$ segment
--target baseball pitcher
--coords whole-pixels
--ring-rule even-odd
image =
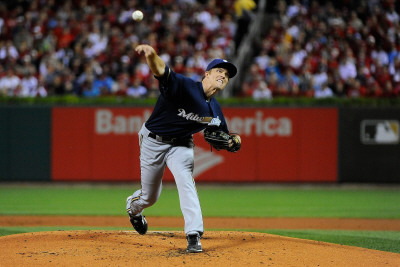
[[[206,140],[217,150],[223,149],[233,152],[239,151],[241,144],[240,136],[229,133],[223,113],[219,104],[213,96],[225,88],[230,79],[236,75],[238,69],[231,63],[222,59],[215,59],[209,63],[201,82],[197,82],[170,69],[151,46],[144,44],[137,46],[135,50],[139,54],[145,56],[148,65],[159,84],[160,95],[150,117],[143,125],[139,133],[141,177],[141,188],[128,197],[126,208],[134,229],[140,234],[145,234],[148,228],[147,221],[142,214],[144,209],[155,204],[159,197],[162,189],[162,179],[166,165],[173,175],[178,190],[181,210],[184,217],[185,224],[184,228],[187,239],[187,252],[193,253],[202,251],[200,239],[204,232],[202,213],[199,199],[193,177],[194,160],[193,141],[192,135],[205,129],[204,135]]]

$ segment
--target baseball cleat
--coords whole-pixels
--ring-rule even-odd
[[[202,252],[202,246],[200,240],[200,236],[197,232],[197,234],[191,234],[187,236],[187,243],[188,243],[186,252],[191,253],[195,253]]]
[[[133,201],[134,201],[141,197],[140,196],[135,198],[132,197],[134,196],[129,196],[126,201],[127,205],[126,206],[126,210],[128,214],[132,225],[137,232],[142,235],[146,234],[146,233],[148,229],[148,225],[146,220],[144,216],[140,215],[132,215],[131,212],[131,206]]]
[[[145,218],[146,217],[141,215],[135,216],[129,214],[130,220],[131,223],[134,229],[141,235],[147,234],[146,233],[148,229],[148,225],[147,222]]]

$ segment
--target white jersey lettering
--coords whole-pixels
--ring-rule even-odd
[[[182,117],[188,120],[199,122],[203,122],[204,118],[205,117],[201,117],[197,114],[193,114],[195,113],[191,112],[187,114],[186,115],[186,111],[183,109],[178,109],[178,116]]]

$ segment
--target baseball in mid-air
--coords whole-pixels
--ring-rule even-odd
[[[143,13],[139,10],[137,10],[133,12],[132,15],[132,19],[136,21],[141,21],[143,18]]]

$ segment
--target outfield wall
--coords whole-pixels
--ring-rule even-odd
[[[204,140],[201,134],[195,134],[195,166],[194,175],[198,182],[377,182],[400,182],[400,156],[399,133],[400,109],[308,108],[224,108],[224,113],[231,131],[241,134],[243,145],[239,153],[231,153],[224,151],[210,151],[210,147]],[[0,180],[104,181],[139,181],[140,177],[138,138],[137,134],[142,124],[151,113],[151,108],[105,107],[72,107],[20,108],[2,107],[0,111]],[[172,181],[173,177],[167,170],[163,181]]]
[[[378,182],[396,183],[400,182],[400,142],[399,138],[400,126],[400,108],[396,109],[391,109],[343,108],[339,110],[340,123],[339,126],[339,162],[338,177],[339,181],[348,182]]]
[[[6,180],[17,181],[26,181],[51,180],[51,167],[50,163],[51,147],[51,128],[50,124],[51,112],[50,108],[28,107],[0,107],[0,181]]]

